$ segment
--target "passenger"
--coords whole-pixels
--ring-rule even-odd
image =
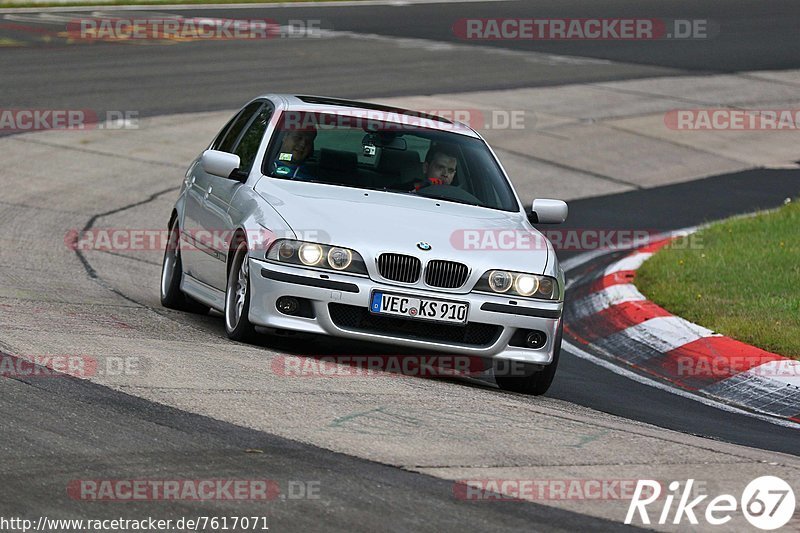
[[[427,153],[423,165],[423,169],[424,177],[422,181],[415,184],[415,190],[419,190],[422,188],[433,185],[452,185],[455,178],[458,154],[457,150],[454,146],[447,144],[432,144]]]
[[[312,127],[304,130],[291,130],[283,138],[277,159],[273,163],[274,167],[273,174],[281,177],[285,177],[303,180],[304,179],[313,179],[305,162],[313,154],[314,148],[314,141],[317,135],[317,129]]]

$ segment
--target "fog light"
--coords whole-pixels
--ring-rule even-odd
[[[538,349],[543,347],[546,343],[547,338],[546,334],[540,331],[533,330],[528,333],[525,338],[525,345],[529,348],[534,349]]]
[[[299,303],[297,299],[293,297],[280,297],[276,302],[276,308],[282,313],[288,315],[295,315],[299,308]]]

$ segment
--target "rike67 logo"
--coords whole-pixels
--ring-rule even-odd
[[[633,524],[636,514],[643,525],[651,525],[650,511],[656,511],[653,521],[660,525],[672,524],[677,525],[682,524],[684,519],[694,526],[699,524],[698,515],[705,519],[706,523],[715,526],[721,526],[730,522],[738,508],[752,526],[762,530],[775,530],[784,526],[792,519],[796,505],[795,495],[790,485],[780,478],[773,476],[763,476],[753,480],[746,486],[739,499],[729,494],[721,494],[708,501],[702,514],[698,508],[709,495],[703,494],[692,499],[694,479],[688,479],[682,488],[680,482],[674,481],[669,484],[668,491],[664,496],[661,484],[653,480],[638,480],[624,523]]]

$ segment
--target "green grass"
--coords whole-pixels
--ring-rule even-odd
[[[784,356],[800,359],[800,203],[793,201],[776,211],[759,214],[753,217],[730,219],[713,225],[692,237],[690,247],[684,239],[675,246],[664,248],[647,261],[637,273],[635,284],[645,296],[674,314],[735,339]]]
[[[298,2],[324,2],[332,0],[107,0],[109,1],[99,0],[96,2],[87,1],[47,2],[31,2],[23,0],[18,2],[0,1],[0,9],[9,8],[26,8],[31,7],[35,8],[46,7],[79,7],[94,6],[98,7],[128,5],[172,5],[195,4],[199,5],[206,4],[225,4],[248,3],[282,3],[287,1]]]

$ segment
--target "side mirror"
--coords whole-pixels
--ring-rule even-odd
[[[559,224],[565,222],[568,214],[568,206],[564,201],[551,199],[534,199],[532,206],[532,210],[528,217],[529,221],[533,224],[537,223],[544,224]]]
[[[233,179],[239,181],[243,181],[243,176],[246,180],[246,174],[238,170],[241,163],[239,156],[230,153],[213,150],[206,150],[201,157],[201,163],[203,170],[209,174],[225,178]]]

